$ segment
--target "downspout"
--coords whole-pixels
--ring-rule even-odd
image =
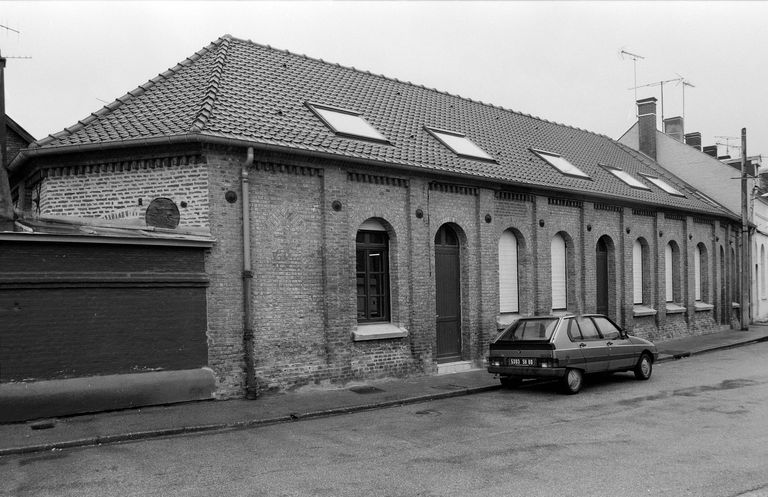
[[[243,269],[242,273],[243,287],[243,302],[244,306],[243,319],[243,341],[246,372],[246,390],[245,394],[247,399],[255,399],[257,395],[257,387],[255,375],[254,340],[254,334],[252,324],[252,314],[251,301],[253,274],[251,259],[250,234],[249,168],[254,163],[254,147],[248,147],[246,161],[242,164],[241,175],[242,201],[243,260]]]

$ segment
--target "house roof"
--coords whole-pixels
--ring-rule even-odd
[[[136,145],[172,140],[220,140],[373,162],[384,167],[405,167],[528,187],[570,191],[587,195],[722,215],[724,211],[698,199],[689,188],[650,159],[608,137],[421,86],[273,48],[225,35],[185,60],[70,127],[36,142],[10,165],[15,171],[31,156],[87,149]],[[356,112],[388,139],[386,143],[337,135],[308,107],[308,103],[345,109]],[[426,127],[464,134],[495,160],[480,160],[459,156],[438,141]],[[649,190],[634,189],[621,181],[599,164],[617,167],[642,180],[641,174],[664,177],[687,196],[671,196],[645,180]],[[587,174],[591,180],[562,174],[531,149],[558,153]]]

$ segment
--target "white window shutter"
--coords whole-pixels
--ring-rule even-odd
[[[697,245],[694,249],[694,296],[696,301],[701,301],[701,253],[700,249]]]
[[[673,290],[673,265],[672,248],[670,244],[665,245],[665,285],[666,301],[671,303],[674,299]]]
[[[567,308],[567,289],[566,244],[562,236],[556,235],[551,242],[552,299],[552,309],[563,309]]]
[[[516,236],[510,231],[503,232],[499,241],[498,253],[499,263],[499,290],[500,312],[505,313],[519,311],[518,275],[518,246]]]
[[[642,246],[639,240],[635,240],[633,246],[633,304],[643,304],[643,275],[642,252]]]

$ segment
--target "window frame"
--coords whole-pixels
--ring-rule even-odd
[[[550,246],[551,296],[552,298],[551,307],[553,311],[558,311],[567,310],[568,306],[568,243],[564,236],[557,232],[550,241]],[[558,305],[562,302],[563,306],[556,306],[555,297],[556,286],[555,285],[555,262],[562,263],[557,266],[558,270],[561,265],[563,270],[562,298],[557,301]],[[562,242],[562,261],[556,261],[554,251],[552,250],[554,241],[559,238]],[[559,286],[556,288],[559,290]]]
[[[363,273],[363,281],[364,295],[356,294],[357,302],[357,320],[358,324],[377,323],[388,323],[391,319],[391,296],[389,250],[390,240],[387,231],[359,229],[356,234],[355,242],[356,282]],[[370,285],[370,277],[373,273],[381,276],[382,292],[380,296],[384,301],[381,306],[382,316],[371,318],[370,300],[372,297],[369,291]],[[382,263],[382,270],[378,272],[371,271],[371,267],[369,263],[370,255],[374,251],[381,251]],[[365,236],[375,234],[385,237],[383,242],[358,241],[361,234]],[[362,251],[365,262],[365,271],[360,272],[357,262]],[[360,306],[359,301],[362,296],[365,299],[363,318],[360,314]],[[356,287],[359,293],[359,283]]]
[[[464,158],[489,162],[497,163],[496,159],[489,154],[482,148],[469,138],[466,134],[437,128],[427,126],[423,126],[425,130],[444,146],[458,156]],[[463,139],[470,148],[476,149],[479,153],[477,154],[463,152],[455,148],[447,141],[443,139],[441,135],[446,135],[451,137]]]
[[[499,266],[498,270],[499,284],[499,313],[516,313],[520,311],[520,303],[519,299],[520,295],[519,252],[520,247],[517,237],[511,229],[504,230],[499,238],[498,247],[498,258]],[[510,243],[514,243],[514,261],[509,261],[506,259],[502,259],[502,243],[506,236]],[[503,295],[502,286],[514,286],[514,299],[509,295]],[[504,277],[514,281],[514,285],[504,285],[509,282]],[[502,274],[502,266],[509,271]],[[515,300],[513,306],[508,302]],[[507,249],[507,253],[512,251]]]
[[[321,122],[335,134],[342,137],[364,140],[384,144],[391,144],[388,138],[362,116],[362,113],[337,107],[309,102],[304,103],[312,112],[316,116],[321,120]],[[358,134],[352,131],[340,129],[331,122],[321,111],[356,117],[361,121],[364,126],[370,129],[376,135],[364,135]]]
[[[532,148],[529,149],[529,150],[556,170],[561,174],[565,176],[593,181],[593,178],[583,171],[560,154],[553,152]],[[546,157],[549,157],[559,159],[563,161],[574,170],[578,171],[578,173],[570,172],[565,170]]]
[[[666,193],[670,195],[685,198],[687,198],[686,195],[681,192],[676,188],[660,177],[651,175],[644,173],[639,173],[639,175],[643,177],[652,183],[652,184]]]
[[[634,189],[648,191],[652,190],[651,189],[630,173],[620,168],[599,163],[600,166],[628,186]],[[637,184],[633,184],[634,181]]]

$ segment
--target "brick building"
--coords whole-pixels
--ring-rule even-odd
[[[215,241],[205,254],[208,364],[214,370],[220,398],[311,384],[426,373],[483,364],[488,342],[502,325],[523,314],[602,311],[635,333],[652,339],[706,333],[730,325],[732,314],[720,304],[732,301],[738,219],[645,156],[608,137],[400,81],[226,36],[69,128],[34,143],[11,163],[12,184],[20,199],[38,198],[22,206],[40,216],[107,217],[163,197],[179,206],[180,226],[207,230]]]

